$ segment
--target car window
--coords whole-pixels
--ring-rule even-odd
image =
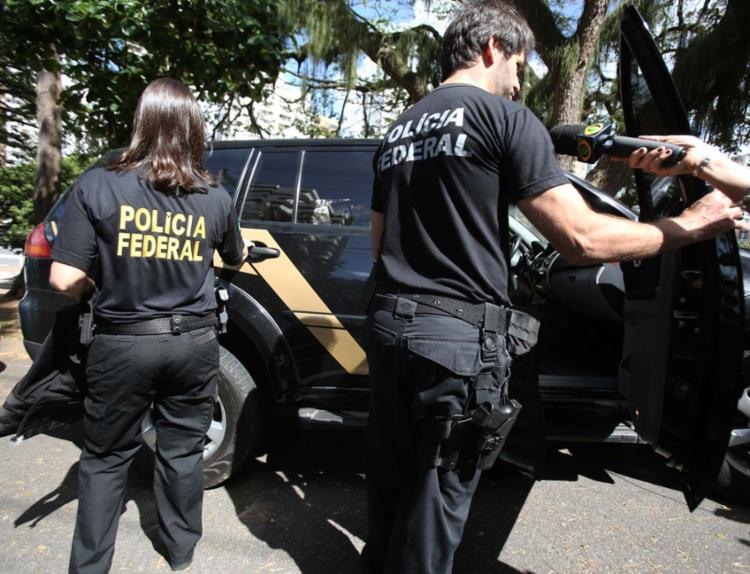
[[[204,156],[204,168],[216,178],[218,183],[225,187],[231,196],[234,196],[248,158],[249,153],[249,149],[208,149]]]
[[[643,73],[635,58],[630,59],[629,88],[632,104],[632,114],[629,124],[629,129],[633,135],[650,134],[662,134],[670,132],[658,110],[654,96],[646,81]],[[641,213],[649,220],[657,217],[674,215],[678,203],[674,200],[680,198],[680,185],[677,177],[658,177],[651,173],[636,169],[635,175],[636,185],[640,189],[642,200],[645,199],[646,205],[641,201]]]
[[[306,152],[303,164],[297,222],[302,223],[365,226],[370,226],[370,212],[369,207],[373,181],[372,160],[373,150],[333,150],[311,150]]]
[[[295,196],[300,153],[296,150],[262,150],[255,165],[253,179],[241,210],[240,221],[247,222],[252,220],[293,222]]]

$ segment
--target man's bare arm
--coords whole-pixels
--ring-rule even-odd
[[[676,217],[663,219],[648,223],[639,223],[593,211],[578,192],[570,185],[563,185],[519,201],[519,208],[565,258],[576,265],[604,261],[618,261],[645,258],[692,243],[709,239],[735,228],[744,228],[741,209],[733,205],[731,199],[721,192],[715,191],[702,198]]]

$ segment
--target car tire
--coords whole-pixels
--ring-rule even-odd
[[[207,434],[207,443],[204,453],[204,489],[220,485],[242,466],[248,457],[259,452],[263,425],[260,396],[254,379],[242,363],[227,349],[220,347],[220,369],[218,387],[219,399],[216,403],[212,425]],[[216,433],[212,434],[213,429],[219,429]]]
[[[715,482],[715,488],[721,494],[734,501],[746,503],[750,502],[750,450],[747,445],[738,446],[730,448],[727,452]]]
[[[259,453],[263,426],[261,401],[255,380],[242,363],[224,347],[220,347],[220,364],[218,386],[218,399],[215,403],[213,416],[204,449],[204,488],[212,488],[220,485],[239,469],[250,456]],[[145,444],[153,451],[155,447],[156,436],[153,427],[153,417],[150,411],[141,426]]]
[[[718,493],[738,502],[750,502],[750,443],[742,443],[728,448],[723,462],[715,482],[715,488]],[[735,430],[745,432],[750,428],[750,386],[744,390],[739,402]],[[750,353],[746,352],[744,369],[746,374],[750,368]]]

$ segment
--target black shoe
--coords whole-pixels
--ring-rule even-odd
[[[193,551],[191,550],[189,554],[182,558],[176,559],[170,558],[169,563],[170,567],[172,571],[179,571],[187,569],[191,564],[193,560]]]

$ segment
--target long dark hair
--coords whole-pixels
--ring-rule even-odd
[[[169,78],[161,78],[151,82],[141,94],[135,113],[131,142],[122,155],[109,164],[110,169],[121,170],[144,169],[146,181],[156,190],[171,193],[206,191],[207,186],[215,184],[213,178],[202,166],[202,157],[205,145],[205,126],[203,116],[196,99],[188,88],[179,81]]]

